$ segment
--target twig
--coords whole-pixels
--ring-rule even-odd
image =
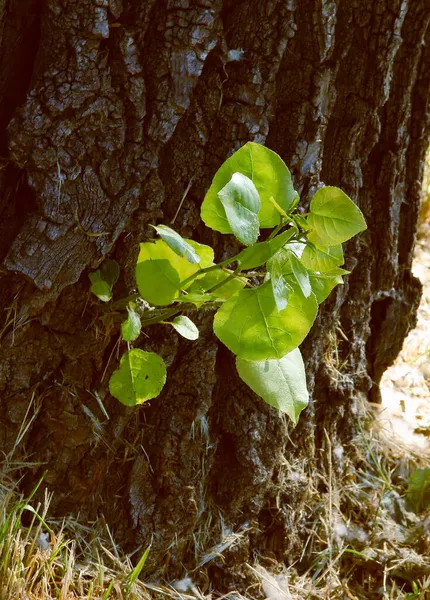
[[[180,211],[188,193],[191,187],[194,177],[193,175],[190,180],[184,193],[182,197],[176,212],[172,220],[171,219],[171,224],[174,224],[177,217]]]

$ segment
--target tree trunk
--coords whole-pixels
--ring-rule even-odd
[[[0,122],[2,167],[0,171],[0,306],[2,314],[0,360],[0,445],[12,460],[26,459],[24,487],[30,488],[46,469],[45,486],[54,491],[54,508],[58,514],[77,513],[88,520],[103,512],[119,543],[129,550],[152,543],[152,568],[172,578],[203,565],[217,589],[240,584],[240,567],[254,551],[291,563],[300,557],[305,536],[306,505],[310,494],[309,475],[324,466],[334,448],[333,465],[341,475],[357,460],[350,446],[365,401],[378,400],[378,383],[385,368],[394,360],[408,331],[414,325],[421,284],[410,274],[424,157],[429,129],[430,50],[429,9],[425,0],[278,0],[233,2],[229,0],[0,0]],[[115,292],[118,298],[132,292],[138,243],[153,237],[149,223],[171,223],[188,188],[174,225],[181,234],[215,246],[219,259],[232,242],[203,227],[199,214],[200,204],[215,172],[225,158],[248,140],[263,143],[281,155],[291,170],[296,188],[306,202],[322,183],[342,187],[362,209],[370,229],[346,245],[346,281],[323,306],[303,349],[312,399],[296,430],[238,379],[231,354],[217,342],[211,330],[212,314],[201,316],[199,342],[184,341],[161,326],[152,326],[137,345],[160,352],[170,367],[163,395],[138,409],[127,409],[109,395],[107,382],[117,363],[118,330],[112,316],[102,321],[100,304],[89,295],[88,273],[109,256],[120,262],[122,275]],[[208,552],[227,530],[240,535],[224,566]],[[15,443],[24,419],[28,426],[17,449]],[[104,418],[97,394],[110,416]]]

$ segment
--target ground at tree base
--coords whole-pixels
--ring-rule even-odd
[[[301,518],[305,519],[308,536],[302,549],[311,567],[304,570],[297,564],[288,569],[266,556],[254,556],[254,562],[239,566],[243,587],[239,589],[213,589],[208,574],[214,565],[221,571],[240,544],[241,532],[220,531],[220,539],[202,550],[204,566],[196,573],[184,573],[183,579],[169,582],[151,581],[142,567],[139,580],[135,566],[139,556],[127,557],[115,545],[109,530],[103,520],[90,524],[79,523],[79,518],[61,521],[49,517],[49,495],[42,506],[26,501],[17,493],[17,475],[24,466],[19,457],[19,445],[0,465],[0,600],[48,600],[56,598],[67,600],[145,599],[164,598],[211,600],[219,598],[288,600],[321,599],[430,599],[430,510],[416,514],[408,504],[405,493],[410,472],[430,465],[430,265],[428,238],[420,237],[416,249],[415,274],[421,278],[424,288],[416,329],[410,333],[396,362],[384,375],[382,382],[382,404],[366,409],[366,419],[359,425],[360,433],[354,443],[356,456],[354,464],[344,470],[347,475],[339,480],[335,463],[329,462],[327,473],[315,472],[315,478],[323,478],[327,492],[323,495],[316,489]],[[348,460],[342,448],[332,448],[332,462]],[[20,517],[23,512],[30,514],[30,527],[22,527]]]

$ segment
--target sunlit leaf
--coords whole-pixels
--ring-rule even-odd
[[[109,382],[109,390],[112,395],[125,405],[130,406],[134,406],[159,395],[164,385],[166,378],[166,367],[162,358],[157,354],[150,352],[146,352],[140,349],[134,349],[127,352],[122,356],[119,368],[113,374]]]
[[[200,261],[198,265],[199,269],[206,268],[213,265],[214,257],[214,252],[213,248],[207,245],[199,243],[195,241],[190,239],[184,240],[189,244],[200,257]]]
[[[260,242],[248,248],[245,248],[238,256],[238,261],[242,270],[247,270],[258,267],[264,264],[281,248],[289,241],[294,234],[294,230],[289,229],[276,236],[271,240]]]
[[[139,315],[131,306],[127,307],[128,315],[127,320],[122,323],[121,328],[121,332],[123,340],[129,342],[135,341],[139,337],[141,330],[141,320]]]
[[[291,265],[294,276],[302,291],[305,297],[309,297],[312,291],[311,285],[309,279],[309,275],[306,269],[295,255],[292,252],[290,256]]]
[[[136,267],[136,281],[140,295],[151,304],[159,306],[168,305],[181,294],[181,282],[200,270],[201,263],[205,265],[213,259],[213,250],[207,246],[195,243],[190,244],[202,259],[200,264],[192,264],[184,257],[178,256],[162,239],[154,242],[147,242],[140,244],[140,250]]]
[[[333,269],[333,270],[322,273],[310,273],[310,281],[314,295],[316,296],[318,303],[322,303],[330,294],[333,289],[338,285],[343,285],[343,279],[342,275],[349,274],[349,271],[338,268]]]
[[[258,214],[260,207],[260,199],[256,188],[251,179],[240,173],[234,173],[230,181],[218,192],[218,196],[224,208],[231,229],[236,238],[242,243],[247,246],[255,244],[259,235],[259,225]]]
[[[299,348],[297,348],[279,359],[254,362],[236,358],[236,364],[239,375],[246,384],[269,404],[287,414],[296,426],[300,413],[308,405],[309,395],[307,389],[304,364]]]
[[[233,272],[226,269],[224,270],[218,269],[204,274],[194,281],[188,290],[190,293],[195,292],[206,292],[212,288],[219,285],[222,282],[227,282],[215,290],[213,298],[218,298],[227,299],[246,285],[246,279],[243,277],[236,277],[229,280],[229,275]]]
[[[191,292],[178,297],[175,301],[177,302],[194,304],[198,308],[199,308],[209,301],[213,301],[213,297],[209,294]]]
[[[189,340],[194,340],[198,339],[199,335],[198,329],[194,323],[187,317],[182,315],[177,317],[173,320],[171,324],[180,335]]]
[[[340,244],[335,246],[313,247],[306,245],[300,257],[300,261],[305,267],[311,271],[324,272],[330,271],[344,263],[344,257],[342,247]]]
[[[191,245],[175,231],[169,227],[164,225],[159,225],[157,226],[152,226],[166,243],[178,256],[186,258],[190,263],[195,264],[200,262],[201,258]]]
[[[288,300],[288,306],[283,310],[278,312],[270,281],[256,288],[241,290],[225,302],[215,315],[214,322],[214,331],[218,338],[236,355],[247,360],[261,360],[281,358],[300,344],[308,333],[316,316],[318,304],[315,297],[312,293],[308,299],[304,297],[299,287],[293,284]]]
[[[310,206],[310,213],[307,218],[308,224],[325,246],[334,246],[343,243],[367,228],[362,212],[348,196],[343,191],[336,187],[327,186],[317,191],[312,200]],[[308,238],[315,243],[319,243],[310,234]]]
[[[202,219],[207,226],[222,233],[232,233],[224,208],[218,196],[218,192],[228,183],[235,172],[241,173],[252,180],[259,193],[261,205],[258,217],[262,228],[274,227],[280,223],[281,216],[271,201],[272,197],[285,213],[287,214],[296,198],[296,194],[294,190],[290,173],[284,162],[276,153],[261,145],[253,142],[248,142],[223,163],[217,172],[203,202],[201,212]]]
[[[287,307],[289,294],[293,289],[287,282],[282,270],[282,265],[277,259],[278,254],[270,262],[270,281],[274,298],[278,312],[281,311]]]

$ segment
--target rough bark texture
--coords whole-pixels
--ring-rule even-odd
[[[228,529],[243,534],[224,567],[216,560],[206,562],[210,578],[221,588],[238,585],[240,566],[256,550],[290,562],[298,559],[305,534],[304,508],[308,497],[308,474],[326,459],[326,431],[333,447],[346,446],[356,432],[360,398],[377,399],[379,378],[400,349],[403,338],[413,324],[421,287],[410,271],[418,208],[423,157],[429,133],[430,13],[427,0],[279,0],[233,2],[227,0],[0,0],[0,218],[0,306],[2,319],[0,357],[0,448],[9,453],[25,416],[34,418],[21,444],[29,461],[42,464],[26,470],[25,485],[29,487],[47,469],[45,484],[55,492],[54,505],[57,513],[80,512],[82,518],[104,513],[121,544],[132,549],[153,539],[152,561],[174,578],[206,561],[204,553]],[[156,325],[138,343],[161,353],[169,365],[168,383],[160,398],[137,410],[126,409],[108,395],[107,381],[116,364],[115,345],[119,334],[112,321],[100,322],[100,306],[89,297],[88,272],[109,255],[123,266],[117,296],[130,294],[138,243],[152,236],[148,223],[170,223],[187,185],[191,186],[174,225],[183,234],[216,246],[219,259],[232,243],[201,226],[198,209],[215,171],[225,158],[249,139],[276,150],[291,168],[295,186],[306,201],[322,183],[340,186],[360,205],[370,230],[346,246],[347,281],[323,306],[304,349],[312,401],[295,431],[236,377],[231,355],[213,338],[210,313],[201,316],[199,342],[186,342]],[[347,449],[344,461],[334,463],[340,472],[353,464]],[[111,419],[104,419],[94,395],[100,394]],[[102,423],[98,429],[88,410]]]

